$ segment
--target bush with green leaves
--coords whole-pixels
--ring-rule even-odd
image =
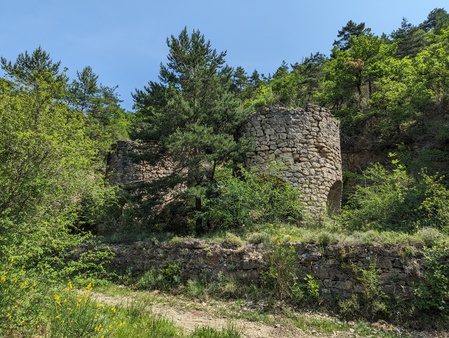
[[[415,289],[415,304],[419,310],[432,311],[445,314],[449,313],[449,273],[448,250],[447,243],[441,242],[440,243],[424,249],[424,255],[426,266],[423,281]]]
[[[282,223],[297,224],[302,220],[303,214],[303,210],[300,201],[299,191],[278,177],[273,175],[259,173],[240,168],[237,175],[233,174],[232,169],[222,169],[217,171],[216,180],[215,196],[208,199],[203,216],[203,219],[207,221],[210,227],[214,229],[227,229],[245,226],[249,227],[256,224],[278,222]]]
[[[394,169],[390,171],[380,164],[375,164],[365,172],[363,185],[359,186],[353,195],[349,197],[349,201],[342,213],[342,218],[348,228],[355,230],[368,230],[373,229],[383,231],[401,231],[411,233],[425,227],[432,227],[448,234],[449,228],[449,190],[442,184],[442,177],[429,175],[423,170],[415,178],[408,175],[405,167],[397,160],[393,160]]]
[[[263,290],[278,300],[285,300],[293,303],[297,303],[314,300],[318,299],[320,287],[318,283],[312,275],[307,274],[301,275],[297,269],[297,252],[295,247],[290,244],[282,242],[279,239],[272,251],[264,269],[261,274],[262,286]]]
[[[156,289],[164,291],[168,291],[173,289],[181,285],[180,268],[178,264],[172,262],[146,272],[143,276],[141,276],[136,286],[139,289]]]
[[[3,318],[0,322],[0,336],[4,337],[11,336],[13,332],[20,330],[25,333],[29,331],[33,327],[39,324],[39,317],[41,312],[40,307],[35,305],[42,303],[43,295],[41,291],[41,286],[35,278],[30,277],[26,271],[18,267],[12,258],[8,261],[0,262],[0,318]]]
[[[357,265],[352,262],[347,266],[354,274],[356,280],[362,288],[362,292],[358,294],[354,292],[351,297],[339,301],[339,312],[343,317],[352,318],[356,317],[372,320],[389,315],[389,298],[380,286],[379,275],[380,272],[375,260],[366,268]]]
[[[1,57],[0,64],[6,75],[0,79],[0,179],[0,258],[14,257],[21,260],[20,264],[46,271],[55,269],[55,260],[63,261],[72,249],[84,241],[86,227],[92,229],[103,213],[105,206],[114,202],[116,189],[106,185],[104,180],[105,166],[103,155],[108,151],[112,140],[104,134],[93,132],[91,123],[86,119],[85,110],[78,110],[70,104],[68,78],[65,70],[60,70],[60,62],[53,62],[48,54],[39,47],[31,54],[20,54],[14,64]],[[105,143],[103,137],[111,140]]]

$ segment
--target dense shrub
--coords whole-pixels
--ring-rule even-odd
[[[427,267],[422,281],[415,290],[415,302],[418,309],[426,311],[430,311],[447,314],[449,311],[449,292],[448,288],[449,282],[449,274],[448,251],[447,244],[443,243],[439,243],[431,247],[426,247],[424,255]]]
[[[315,301],[319,298],[320,292],[320,287],[318,283],[312,275],[299,273],[297,269],[297,252],[295,247],[278,239],[261,274],[262,288],[266,294],[271,296],[274,299],[291,302],[295,304],[304,304],[308,301]]]
[[[180,268],[178,264],[174,263],[168,263],[161,267],[148,271],[141,277],[136,285],[138,289],[156,289],[166,291],[170,290],[177,287],[181,284],[180,272]]]
[[[297,224],[302,218],[302,209],[299,198],[299,192],[293,187],[278,177],[267,174],[260,174],[240,168],[239,175],[234,175],[230,169],[226,169],[220,170],[217,174],[217,180],[216,193],[214,197],[208,199],[203,216],[211,228],[215,228],[226,229],[245,226],[250,226],[260,223],[279,222],[284,223]]]
[[[366,171],[364,185],[359,187],[350,198],[342,214],[343,221],[350,229],[367,230],[371,229],[393,231],[413,232],[424,227],[433,227],[447,233],[449,229],[449,190],[443,186],[441,177],[428,175],[424,170],[415,178],[408,175],[405,167],[396,160],[392,161],[395,167],[391,172],[380,164],[376,164]]]

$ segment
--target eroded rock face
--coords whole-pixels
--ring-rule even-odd
[[[250,116],[244,128],[245,135],[254,139],[255,143],[255,150],[248,154],[247,166],[269,171],[273,162],[281,163],[286,167],[281,174],[282,178],[296,187],[302,192],[303,203],[311,215],[321,214],[327,209],[331,212],[336,213],[340,212],[342,189],[342,165],[340,145],[339,123],[326,108],[312,105],[308,105],[305,109],[298,109],[294,110],[278,106],[262,109]]]

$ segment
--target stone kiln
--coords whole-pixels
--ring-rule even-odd
[[[305,109],[290,109],[278,106],[262,109],[248,117],[243,126],[242,133],[254,139],[254,150],[248,154],[247,166],[257,168],[264,171],[269,170],[273,162],[282,163],[284,170],[274,173],[299,189],[302,194],[302,201],[310,217],[319,218],[328,210],[332,213],[340,212],[342,189],[342,165],[340,149],[339,122],[333,118],[329,110],[309,104]],[[156,149],[156,145],[151,143],[145,144],[129,141],[121,141],[117,145],[114,153],[110,155],[109,166],[111,173],[110,182],[124,187],[146,182],[162,179],[172,173],[173,163],[170,158],[166,156],[151,164],[143,160],[136,160],[142,153]]]
[[[308,105],[305,109],[290,109],[278,106],[262,109],[249,117],[244,128],[246,136],[254,138],[255,144],[254,151],[248,154],[247,166],[270,171],[270,165],[274,162],[283,164],[285,168],[281,173],[283,179],[295,186],[302,192],[303,203],[310,216],[321,215],[327,210],[332,213],[339,213],[341,205],[342,185],[342,165],[340,148],[339,123],[326,108],[312,105]]]

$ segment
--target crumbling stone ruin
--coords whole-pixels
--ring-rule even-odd
[[[246,165],[264,171],[270,170],[274,161],[284,167],[282,171],[272,172],[299,189],[302,194],[302,202],[309,215],[314,218],[320,217],[327,211],[338,213],[341,206],[342,184],[342,165],[340,149],[339,123],[326,108],[312,105],[308,105],[305,109],[291,109],[279,106],[261,109],[250,116],[243,125],[242,134],[254,139],[254,151],[249,153]],[[172,173],[173,164],[169,157],[162,158],[157,163],[151,164],[143,160],[135,160],[141,153],[155,148],[155,144],[141,144],[130,141],[121,141],[117,145],[114,153],[110,156],[109,165],[111,171],[110,182],[123,187],[165,178]]]
[[[309,105],[304,109],[290,109],[278,106],[262,109],[250,116],[245,126],[245,134],[255,140],[255,150],[248,154],[248,166],[258,168],[262,170],[270,170],[270,165],[274,162],[283,164],[286,168],[281,174],[286,181],[297,187],[302,193],[303,204],[312,216],[324,213],[326,209],[332,213],[339,213],[341,205],[342,185],[342,165],[340,147],[339,123],[326,108],[313,105]]]
[[[154,164],[142,158],[142,155],[147,152],[152,152],[154,153],[158,151],[157,146],[154,142],[141,142],[128,140],[126,141],[118,141],[108,159],[109,179],[110,184],[125,187],[135,186],[141,183],[151,182],[165,178],[173,173],[174,164],[169,156],[164,156],[160,158]]]

